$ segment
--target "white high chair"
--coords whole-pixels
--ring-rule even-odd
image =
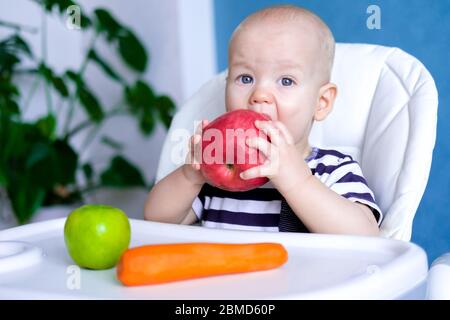
[[[438,96],[434,81],[427,69],[414,57],[397,48],[363,44],[349,44],[337,43],[332,80],[338,87],[338,95],[332,113],[323,121],[314,124],[310,138],[311,144],[323,148],[333,148],[353,156],[360,164],[369,186],[374,192],[376,200],[384,215],[380,233],[385,237],[409,241],[411,237],[413,218],[425,189],[429,175],[436,133]],[[191,135],[194,130],[193,122],[202,119],[211,120],[225,112],[224,95],[226,72],[222,72],[204,85],[175,115],[162,150],[156,180],[160,180],[184,162],[184,155],[174,161],[174,150],[181,145],[187,146],[187,139],[180,144],[179,128],[188,130]]]

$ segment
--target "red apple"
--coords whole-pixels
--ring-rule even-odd
[[[247,191],[258,187],[268,182],[268,178],[262,177],[245,180],[240,178],[240,173],[246,170],[264,163],[265,158],[263,154],[254,148],[250,148],[245,144],[246,139],[259,136],[269,141],[269,139],[263,132],[256,128],[254,124],[256,120],[271,120],[267,115],[248,110],[236,110],[224,114],[219,117],[206,126],[203,130],[202,139],[202,155],[201,170],[209,184],[225,190],[234,191]]]

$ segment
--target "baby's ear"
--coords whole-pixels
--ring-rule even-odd
[[[332,83],[328,83],[324,85],[319,89],[319,98],[317,107],[314,116],[314,120],[321,121],[325,119],[332,110],[335,99],[337,95],[337,86]]]

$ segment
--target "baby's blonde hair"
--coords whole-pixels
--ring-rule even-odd
[[[230,40],[230,47],[235,36],[242,30],[256,22],[272,22],[283,23],[300,21],[309,23],[313,26],[312,30],[316,32],[321,46],[321,53],[323,61],[323,76],[322,80],[329,81],[331,76],[331,72],[333,64],[335,51],[335,41],[332,33],[328,26],[323,21],[320,17],[308,10],[294,5],[276,5],[278,6],[269,7],[258,11],[245,18],[234,31]]]

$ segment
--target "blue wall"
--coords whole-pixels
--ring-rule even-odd
[[[290,3],[302,6],[318,14],[329,26],[338,42],[356,42],[371,43],[399,47],[421,60],[435,79],[439,94],[439,104],[437,142],[435,148],[431,173],[427,188],[415,218],[412,241],[423,247],[427,252],[430,262],[443,253],[450,251],[450,144],[446,141],[450,135],[450,0],[381,0],[377,1],[353,0],[312,0],[282,1],[261,0],[257,1],[243,0],[215,0],[215,19],[218,63],[220,71],[227,67],[227,46],[230,35],[239,22],[251,13],[261,8],[280,3]],[[369,30],[366,26],[367,6],[377,4],[381,9],[381,30]]]

